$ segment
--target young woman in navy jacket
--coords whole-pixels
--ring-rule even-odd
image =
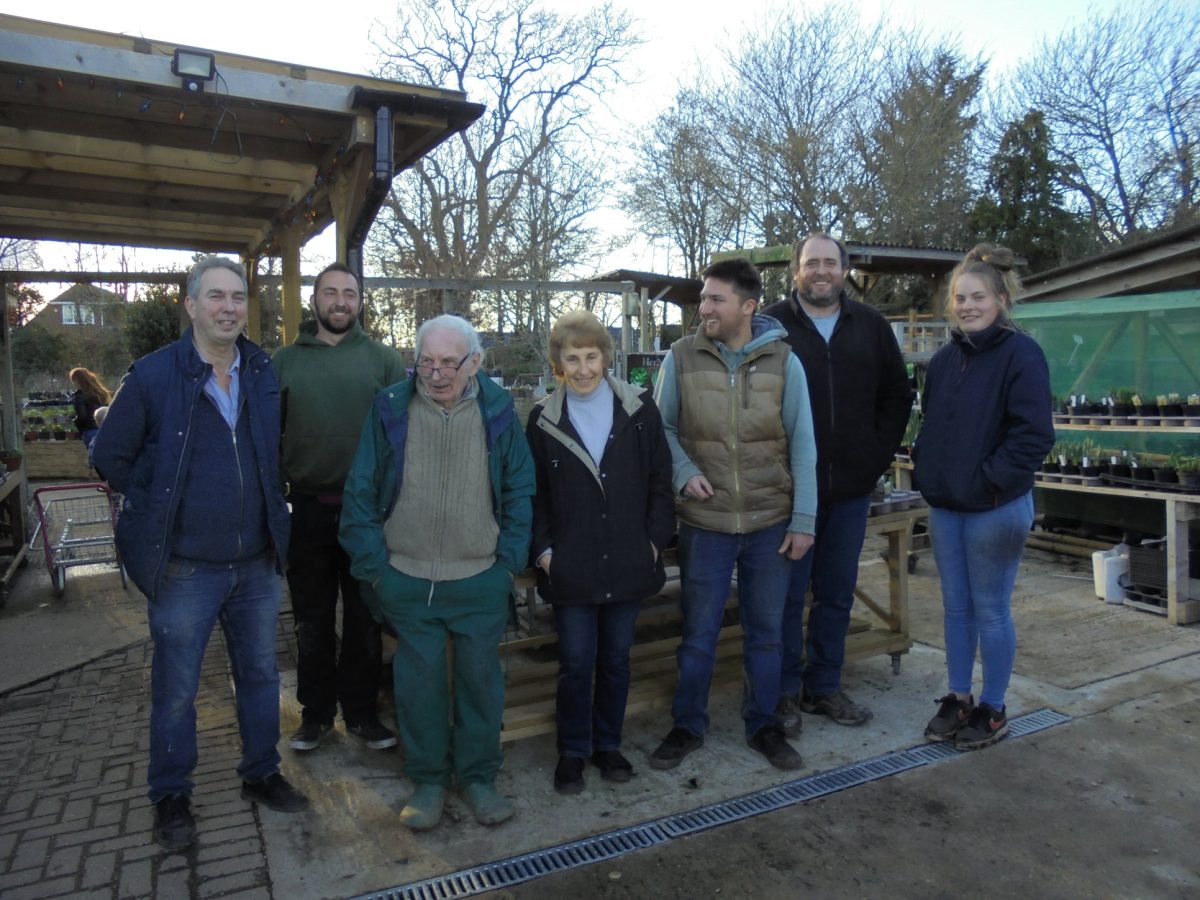
[[[951,274],[946,314],[953,327],[951,341],[934,355],[927,373],[923,403],[925,420],[914,450],[917,483],[929,506],[933,549],[942,590],[949,690],[924,732],[929,741],[953,741],[956,749],[978,749],[999,741],[1008,731],[1005,697],[1015,658],[1016,638],[1011,612],[1012,593],[1025,541],[1033,520],[1033,477],[1054,442],[1048,368],[1041,347],[1014,323],[1009,314],[1019,290],[1010,249],[980,243]],[[972,694],[972,677],[977,648],[982,658],[983,680],[978,706]]]

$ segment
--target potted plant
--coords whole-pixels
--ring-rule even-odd
[[[1063,444],[1059,455],[1060,471],[1063,476],[1076,476],[1080,474],[1080,468],[1079,461],[1080,457],[1078,445],[1070,443]]]
[[[1111,415],[1116,419],[1126,419],[1134,415],[1133,399],[1134,393],[1131,388],[1116,388],[1111,391],[1112,404],[1110,408]]]
[[[1130,456],[1130,462],[1133,479],[1140,481],[1154,481],[1155,479],[1153,466],[1143,465],[1143,461],[1139,459],[1136,455]]]
[[[1097,478],[1101,472],[1099,461],[1101,450],[1097,443],[1089,439],[1084,441],[1080,448],[1080,474],[1089,478]]]
[[[1179,393],[1170,393],[1167,395],[1158,395],[1156,401],[1159,407],[1160,416],[1174,418],[1183,416],[1183,408]]]
[[[1069,424],[1088,424],[1090,420],[1091,404],[1087,399],[1085,394],[1071,396],[1069,402]]]
[[[1184,414],[1186,418],[1184,424],[1189,427],[1200,427],[1200,394],[1193,393],[1188,396],[1186,405],[1184,407]]]
[[[1180,484],[1190,492],[1200,492],[1200,456],[1182,456],[1177,463],[1177,471]]]
[[[1045,481],[1057,483],[1061,481],[1059,474],[1061,470],[1058,458],[1061,445],[1056,443],[1052,448],[1043,463],[1041,469],[1042,476]]]
[[[1127,479],[1132,477],[1132,472],[1129,457],[1127,451],[1123,451],[1120,457],[1115,455],[1110,458],[1110,474],[1118,478]]]
[[[1157,424],[1157,419],[1159,412],[1157,405],[1144,403],[1140,395],[1134,394],[1132,400],[1135,409],[1134,416],[1141,425],[1150,425]]]
[[[10,471],[14,471],[20,468],[23,457],[22,450],[15,448],[5,448],[0,450],[0,464],[2,464]]]
[[[1177,452],[1171,454],[1165,462],[1155,469],[1155,481],[1162,483],[1179,483],[1177,471],[1179,463],[1183,456],[1182,452]]]

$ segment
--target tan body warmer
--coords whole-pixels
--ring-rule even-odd
[[[685,337],[672,346],[679,383],[678,436],[681,446],[711,484],[716,494],[704,502],[683,497],[676,506],[680,518],[689,525],[723,533],[752,533],[792,518],[792,479],[789,466],[789,446],[781,415],[789,347],[778,339],[751,352],[733,373],[729,371],[716,346],[703,333]]]

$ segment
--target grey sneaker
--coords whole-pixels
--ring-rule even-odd
[[[873,713],[867,708],[850,700],[843,691],[824,694],[804,694],[801,701],[802,712],[827,716],[837,724],[851,726],[861,726],[873,718]]]
[[[801,704],[801,697],[799,693],[782,693],[775,711],[775,715],[786,737],[793,739],[799,737],[802,731]]]
[[[940,705],[937,714],[930,720],[925,729],[924,736],[928,741],[939,742],[954,740],[956,735],[967,723],[974,708],[973,695],[966,702],[960,699],[952,691],[937,701]]]
[[[992,745],[1008,734],[1009,726],[1005,708],[997,710],[985,702],[981,702],[972,710],[968,722],[955,734],[953,747],[957,750],[976,750]]]

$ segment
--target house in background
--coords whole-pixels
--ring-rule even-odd
[[[53,333],[70,333],[80,337],[108,330],[119,331],[121,326],[119,312],[123,307],[123,298],[118,294],[87,284],[74,285],[52,300],[26,324],[40,326]]]

